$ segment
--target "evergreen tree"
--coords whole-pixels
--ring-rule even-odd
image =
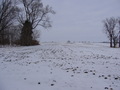
[[[27,19],[24,24],[22,25],[24,25],[21,32],[21,39],[20,37],[21,45],[24,46],[28,46],[32,45],[32,38],[33,40],[32,36],[32,32],[33,34],[32,29],[32,25]]]

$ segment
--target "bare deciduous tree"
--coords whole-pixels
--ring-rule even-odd
[[[118,22],[118,18],[114,19],[115,21],[115,27],[113,33],[113,42],[115,48],[117,44],[119,39],[119,31],[118,26],[119,26]]]
[[[120,16],[118,19],[118,26],[119,34],[118,32],[119,38],[118,37],[119,42],[119,48],[120,46]]]
[[[15,19],[18,11],[17,7],[13,4],[12,0],[2,0],[0,3],[0,42],[1,44],[5,44],[5,43],[6,40],[5,41],[6,38],[9,39],[9,38],[7,38],[8,37],[10,28],[12,26]],[[10,42],[6,42],[7,43],[8,43]]]
[[[106,34],[110,41],[110,47],[114,46],[112,45],[113,43],[115,48],[116,44],[118,37],[117,39],[118,33],[115,28],[116,28],[117,20],[116,18],[112,17],[110,18],[108,20],[108,18],[103,21],[104,25],[104,30]]]
[[[34,29],[39,25],[45,28],[50,27],[51,27],[50,17],[49,19],[48,14],[50,13],[55,14],[55,12],[51,9],[53,8],[48,6],[50,5],[48,5],[44,7],[42,2],[40,1],[42,0],[20,0],[22,3],[24,8],[22,10],[24,11],[20,13],[19,16],[19,22],[23,23],[27,20],[31,22],[32,24],[32,28]]]
[[[42,0],[21,0],[19,1],[23,4],[23,8],[21,10],[24,12],[19,13],[19,18],[18,19],[22,26],[24,27],[25,24],[23,24],[27,21],[29,21],[31,23],[32,27],[32,32],[34,28],[35,30],[38,25],[39,25],[45,28],[51,27],[51,22],[49,17],[48,16],[49,13],[54,14],[56,13],[52,10],[52,8],[48,6],[48,5],[44,7],[42,2],[40,1]]]

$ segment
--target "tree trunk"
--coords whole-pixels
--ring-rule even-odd
[[[113,44],[112,40],[112,36],[110,39],[110,47],[112,47],[112,42]]]
[[[119,36],[119,48],[120,46],[120,34]]]
[[[114,48],[116,47],[116,42],[117,41],[113,40]]]

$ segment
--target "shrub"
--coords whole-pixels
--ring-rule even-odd
[[[40,45],[38,41],[36,40],[32,40],[30,46],[35,45]],[[19,40],[17,40],[13,43],[16,45],[21,45],[21,41]],[[23,45],[26,46],[28,45]]]
[[[40,45],[38,41],[36,40],[32,40],[31,45]]]

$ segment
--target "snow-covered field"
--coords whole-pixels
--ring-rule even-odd
[[[19,47],[6,47],[0,48],[0,90],[120,90],[120,48],[109,48],[109,44],[91,43],[76,43],[72,44],[60,43],[43,43],[39,46]]]

